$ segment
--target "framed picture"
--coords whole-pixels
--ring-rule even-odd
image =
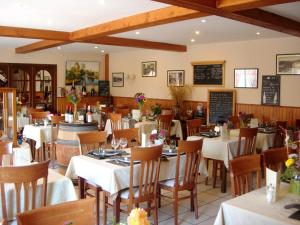
[[[167,73],[167,86],[184,86],[185,78],[185,71],[183,70],[168,70]]]
[[[238,68],[234,69],[234,87],[237,88],[258,88],[258,68]]]
[[[115,87],[123,87],[124,85],[124,73],[120,72],[116,72],[118,73],[112,73],[112,86]]]
[[[300,75],[300,53],[298,54],[277,54],[276,57],[276,71],[277,75]]]
[[[72,61],[70,60],[66,62],[66,70],[65,85],[70,85],[74,82],[75,85],[82,85],[83,81],[85,81],[86,85],[97,85],[100,77],[100,62],[79,61]]]
[[[156,77],[157,73],[157,62],[155,61],[149,61],[147,62],[142,62],[142,77]]]

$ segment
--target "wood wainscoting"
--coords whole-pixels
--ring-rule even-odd
[[[248,114],[254,114],[254,116],[262,121],[288,121],[288,125],[294,126],[296,119],[300,119],[300,107],[278,106],[266,106],[254,104],[248,104],[236,103],[236,113],[241,112],[245,112]],[[160,104],[164,108],[168,108],[172,109],[175,104],[174,100],[166,99],[153,99],[147,98],[143,109],[144,111],[152,109],[150,107],[156,104],[154,103]],[[136,101],[135,103],[135,98],[131,97],[125,97],[113,96],[113,102],[115,106],[127,106],[130,108],[138,108]],[[193,101],[185,101],[181,110],[184,111],[188,108],[196,109],[197,103],[202,103],[206,110],[207,102]]]

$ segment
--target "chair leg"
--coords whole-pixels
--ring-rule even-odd
[[[154,225],[158,225],[158,210],[157,199],[155,196],[154,201],[154,212],[153,213]]]
[[[206,158],[205,160],[207,169],[208,172],[209,164],[209,159]],[[205,179],[205,185],[208,185],[208,175]]]
[[[114,201],[113,205],[114,205],[113,207],[115,219],[116,224],[118,224],[120,221],[120,197],[118,196]]]
[[[173,199],[173,204],[174,220],[174,224],[177,225],[178,225],[178,192],[174,192],[173,197],[174,201]]]
[[[213,181],[213,188],[217,187],[216,186],[216,182],[217,174],[218,164],[216,160],[213,160],[213,169],[212,173]]]
[[[148,217],[151,216],[151,201],[149,201],[147,202],[148,212]]]
[[[108,197],[107,197],[105,192],[103,192],[103,225],[106,225],[107,223],[107,211]]]
[[[198,209],[197,194],[197,189],[196,186],[193,192],[194,196],[191,197],[195,200],[193,200],[194,204],[195,218],[198,219],[199,217],[198,213]]]
[[[161,190],[160,186],[158,186],[158,192],[157,190],[158,193],[158,197],[157,195],[158,199],[158,208],[161,208]]]
[[[100,207],[100,192],[97,188],[95,191],[96,205],[96,224],[99,225],[100,223],[99,221],[100,217],[99,219]]]
[[[194,210],[194,191],[195,190],[191,189],[190,194],[190,211],[193,212]]]

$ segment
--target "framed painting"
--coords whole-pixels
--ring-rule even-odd
[[[75,85],[82,85],[83,81],[85,81],[86,85],[98,85],[98,83],[100,76],[100,62],[84,61],[76,61],[68,60],[66,63],[66,70],[65,85],[70,85],[74,82]]]
[[[237,88],[258,88],[258,68],[238,68],[234,69],[234,87]]]
[[[277,54],[276,57],[276,71],[277,75],[300,75],[300,53],[298,54]]]
[[[149,61],[147,62],[142,62],[142,77],[156,77],[157,73],[157,62],[155,61]]]
[[[115,87],[123,87],[124,85],[124,73],[120,72],[116,72],[118,73],[112,73],[112,86]]]
[[[185,71],[183,70],[168,70],[167,73],[167,86],[184,86],[185,78]]]

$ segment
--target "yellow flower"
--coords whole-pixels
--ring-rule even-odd
[[[288,168],[293,165],[294,165],[295,161],[293,158],[288,159],[285,163],[286,167]]]
[[[128,225],[149,225],[150,223],[148,219],[147,218],[147,213],[144,209],[136,208],[132,210],[127,220]]]

